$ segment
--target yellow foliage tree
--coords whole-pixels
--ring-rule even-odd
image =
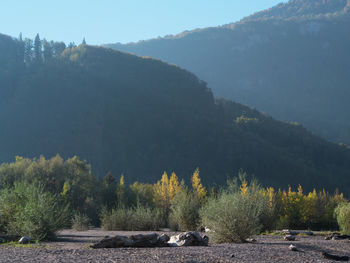
[[[169,211],[171,202],[177,193],[183,189],[184,189],[184,184],[183,179],[180,184],[178,178],[175,173],[175,172],[172,173],[169,180],[167,173],[165,172],[164,172],[161,179],[154,186],[154,201],[157,206],[160,207],[164,208],[165,212]]]
[[[245,196],[246,194],[247,196],[248,188],[248,184],[246,180],[244,179],[241,184],[240,188],[241,192],[241,194]]]
[[[176,172],[173,172],[169,180],[169,189],[168,191],[169,195],[169,199],[171,202],[180,189],[181,188],[179,184],[178,178],[175,173]]]
[[[123,173],[120,178],[120,186],[123,187],[125,186],[125,181]]]
[[[162,208],[166,211],[169,211],[170,200],[169,195],[169,180],[168,176],[166,172],[164,172],[161,179],[154,185],[154,200],[155,204]]]
[[[199,176],[199,168],[197,168],[193,174],[192,179],[192,187],[194,195],[201,201],[204,201],[205,198],[207,193],[205,187],[201,184],[201,180]]]
[[[116,193],[118,200],[118,201],[120,204],[124,204],[126,200],[126,195],[125,182],[124,175],[122,174],[119,181],[119,185],[116,188]]]

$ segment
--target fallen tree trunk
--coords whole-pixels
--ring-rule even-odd
[[[193,246],[208,246],[208,239],[207,235],[202,238],[198,232],[187,232],[170,238],[165,234],[159,235],[155,233],[149,234],[143,234],[127,236],[118,235],[114,237],[105,238],[90,247],[95,249],[102,248],[113,248],[132,247],[136,247],[140,248],[145,247],[156,247]]]
[[[337,261],[349,261],[349,257],[347,256],[343,256],[333,255],[326,252],[322,252],[322,254],[324,257],[324,258]]]

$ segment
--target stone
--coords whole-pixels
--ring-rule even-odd
[[[289,250],[294,251],[298,251],[298,248],[295,246],[291,244],[289,247]]]
[[[206,227],[204,228],[204,232],[208,233],[211,232],[212,232],[212,230]]]
[[[295,236],[291,235],[286,235],[284,238],[284,240],[289,241],[295,241]]]
[[[188,232],[184,233],[174,236],[172,236],[168,242],[169,246],[173,247],[190,246],[208,246],[209,240],[208,236],[204,236],[203,239],[197,231],[192,231],[194,232]]]
[[[258,241],[256,239],[252,238],[248,238],[247,237],[246,242],[251,243],[255,243]]]
[[[30,237],[24,236],[20,238],[19,243],[22,244],[26,244],[33,243],[33,242]]]
[[[281,232],[285,234],[289,234],[292,232],[288,229],[283,229]]]

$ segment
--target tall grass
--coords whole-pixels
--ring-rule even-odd
[[[128,208],[121,206],[111,210],[107,210],[106,208],[102,209],[101,216],[101,225],[104,230],[146,230],[158,230],[162,226],[164,221],[163,216],[158,210],[146,207],[139,205],[135,206],[137,207]]]
[[[90,229],[91,226],[89,217],[85,214],[78,212],[77,212],[73,215],[72,222],[72,228],[77,231],[84,231]]]

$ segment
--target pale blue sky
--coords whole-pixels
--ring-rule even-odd
[[[62,0],[58,1],[52,0],[0,0],[0,33],[17,37],[21,31],[24,37],[34,38],[37,33],[49,40],[80,43],[84,36],[88,44],[98,44],[120,42],[132,42],[172,34],[176,34],[186,30],[221,25],[237,21],[250,14],[273,6],[287,0],[122,0]]]

